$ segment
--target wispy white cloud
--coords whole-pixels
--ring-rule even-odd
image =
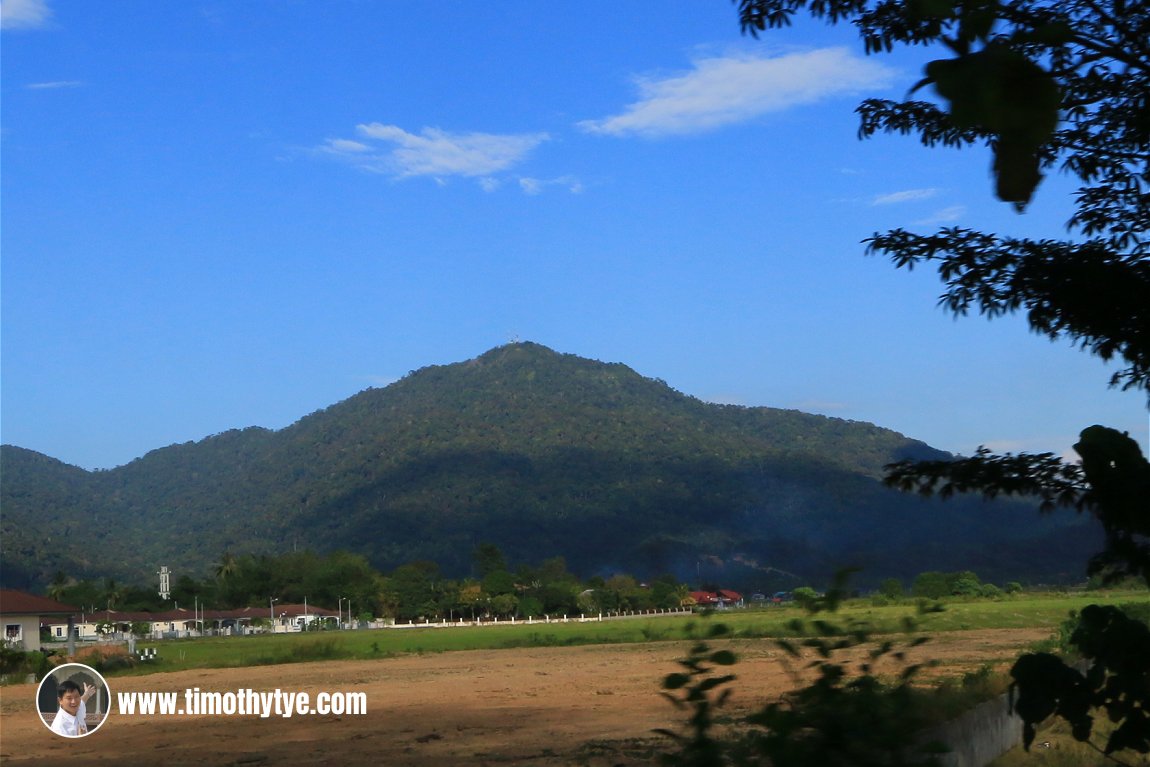
[[[938,210],[932,215],[914,222],[913,223],[918,226],[930,226],[942,224],[952,223],[960,219],[965,215],[967,208],[962,205],[954,205]]]
[[[26,84],[25,88],[32,90],[47,90],[73,88],[79,87],[83,85],[83,81],[51,81]]]
[[[0,5],[0,29],[36,29],[46,26],[51,15],[51,11],[46,0],[4,0]]]
[[[364,143],[352,140],[344,139],[330,139],[327,145],[331,151],[341,153],[357,154],[371,151],[371,147]]]
[[[618,136],[639,135],[649,137],[698,133],[753,119],[762,115],[816,102],[829,97],[856,93],[890,84],[894,71],[874,61],[853,54],[846,48],[827,48],[772,57],[746,53],[696,59],[690,72],[669,76],[638,78],[639,98],[618,115],[580,122],[578,126],[589,133]]]
[[[583,184],[575,178],[570,176],[564,176],[551,179],[541,179],[525,177],[519,179],[520,188],[527,194],[532,195],[540,194],[550,187],[561,187],[574,194],[580,194],[583,190]]]
[[[441,180],[448,177],[483,177],[506,170],[523,161],[532,150],[550,138],[546,133],[520,134],[452,133],[435,128],[423,128],[419,134],[413,134],[393,125],[370,123],[358,125],[356,129],[359,139],[328,139],[319,151],[336,156],[363,170],[399,177],[430,176]]]
[[[871,201],[871,205],[878,206],[925,200],[933,197],[937,195],[939,189],[931,188],[914,189],[895,192],[876,196]]]

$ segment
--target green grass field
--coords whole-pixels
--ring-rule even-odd
[[[684,640],[690,627],[699,625],[700,618],[684,616],[655,617],[593,622],[499,624],[473,627],[382,629],[138,642],[137,648],[156,647],[159,660],[121,669],[112,664],[104,671],[114,675],[135,675],[200,668],[224,668],[331,659],[367,659],[462,650],[631,643]],[[1092,603],[1119,603],[1150,600],[1146,590],[1065,595],[1055,594],[1021,595],[996,601],[947,601],[940,612],[922,612],[914,602],[873,607],[866,599],[846,603],[836,614],[818,616],[839,624],[849,621],[863,622],[877,633],[897,633],[911,620],[917,632],[926,634],[981,629],[1010,628],[1056,628],[1070,612]],[[738,638],[794,636],[793,621],[808,617],[796,606],[725,611],[710,619],[726,624]]]

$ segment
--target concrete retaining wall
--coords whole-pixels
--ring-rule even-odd
[[[950,752],[941,756],[942,767],[983,767],[1013,747],[1022,744],[1022,719],[1012,712],[1009,695],[1005,694],[981,704],[960,717],[930,730],[924,733],[923,742],[939,741],[949,746]]]

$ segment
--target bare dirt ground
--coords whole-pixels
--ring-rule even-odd
[[[221,692],[238,690],[308,692],[313,701],[320,692],[366,692],[366,716],[302,716],[262,719],[257,716],[126,716],[113,709],[103,727],[85,738],[66,739],[53,735],[38,720],[34,707],[35,684],[0,688],[0,760],[6,764],[47,763],[129,765],[343,765],[366,761],[386,765],[448,765],[556,767],[561,764],[594,767],[650,764],[670,741],[653,733],[654,728],[676,727],[685,719],[659,693],[661,679],[687,651],[683,641],[642,645],[471,651],[364,661],[332,661],[223,670],[202,670],[109,679],[112,694],[131,691],[182,692],[187,688]],[[918,659],[936,658],[948,672],[957,675],[991,662],[1007,663],[1030,643],[1047,637],[1048,631],[1011,629],[956,632],[938,635],[917,651]],[[731,670],[738,676],[727,712],[732,715],[749,712],[793,686],[794,681],[779,661],[780,653],[768,639],[729,642],[741,659]]]

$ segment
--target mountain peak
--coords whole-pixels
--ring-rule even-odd
[[[945,514],[927,512],[927,501],[882,487],[882,466],[896,459],[940,457],[926,445],[873,425],[766,407],[740,408],[703,403],[625,366],[562,353],[531,341],[500,345],[468,361],[422,368],[384,388],[370,389],[274,432],[250,428],[156,451],[123,467],[91,474],[4,448],[5,471],[1,473],[5,570],[41,580],[57,570],[137,580],[160,563],[198,574],[224,551],[266,553],[302,542],[319,552],[341,549],[361,553],[383,571],[414,560],[436,561],[447,572],[465,572],[477,542],[495,542],[511,560],[527,563],[562,555],[577,572],[594,573],[613,566],[647,575],[669,571],[694,572],[702,558],[756,561],[813,578],[849,561],[878,568],[875,577],[942,568],[983,570],[972,551],[1007,557],[1008,542],[1035,514],[1028,506],[1008,525],[1002,504],[986,510],[955,500]],[[101,561],[92,561],[90,540],[96,540]],[[94,539],[68,531],[94,529]]]
[[[530,341],[513,341],[493,348],[473,359],[472,363],[495,365],[552,364],[564,362],[599,365],[609,364],[566,353],[561,353],[545,345]]]

